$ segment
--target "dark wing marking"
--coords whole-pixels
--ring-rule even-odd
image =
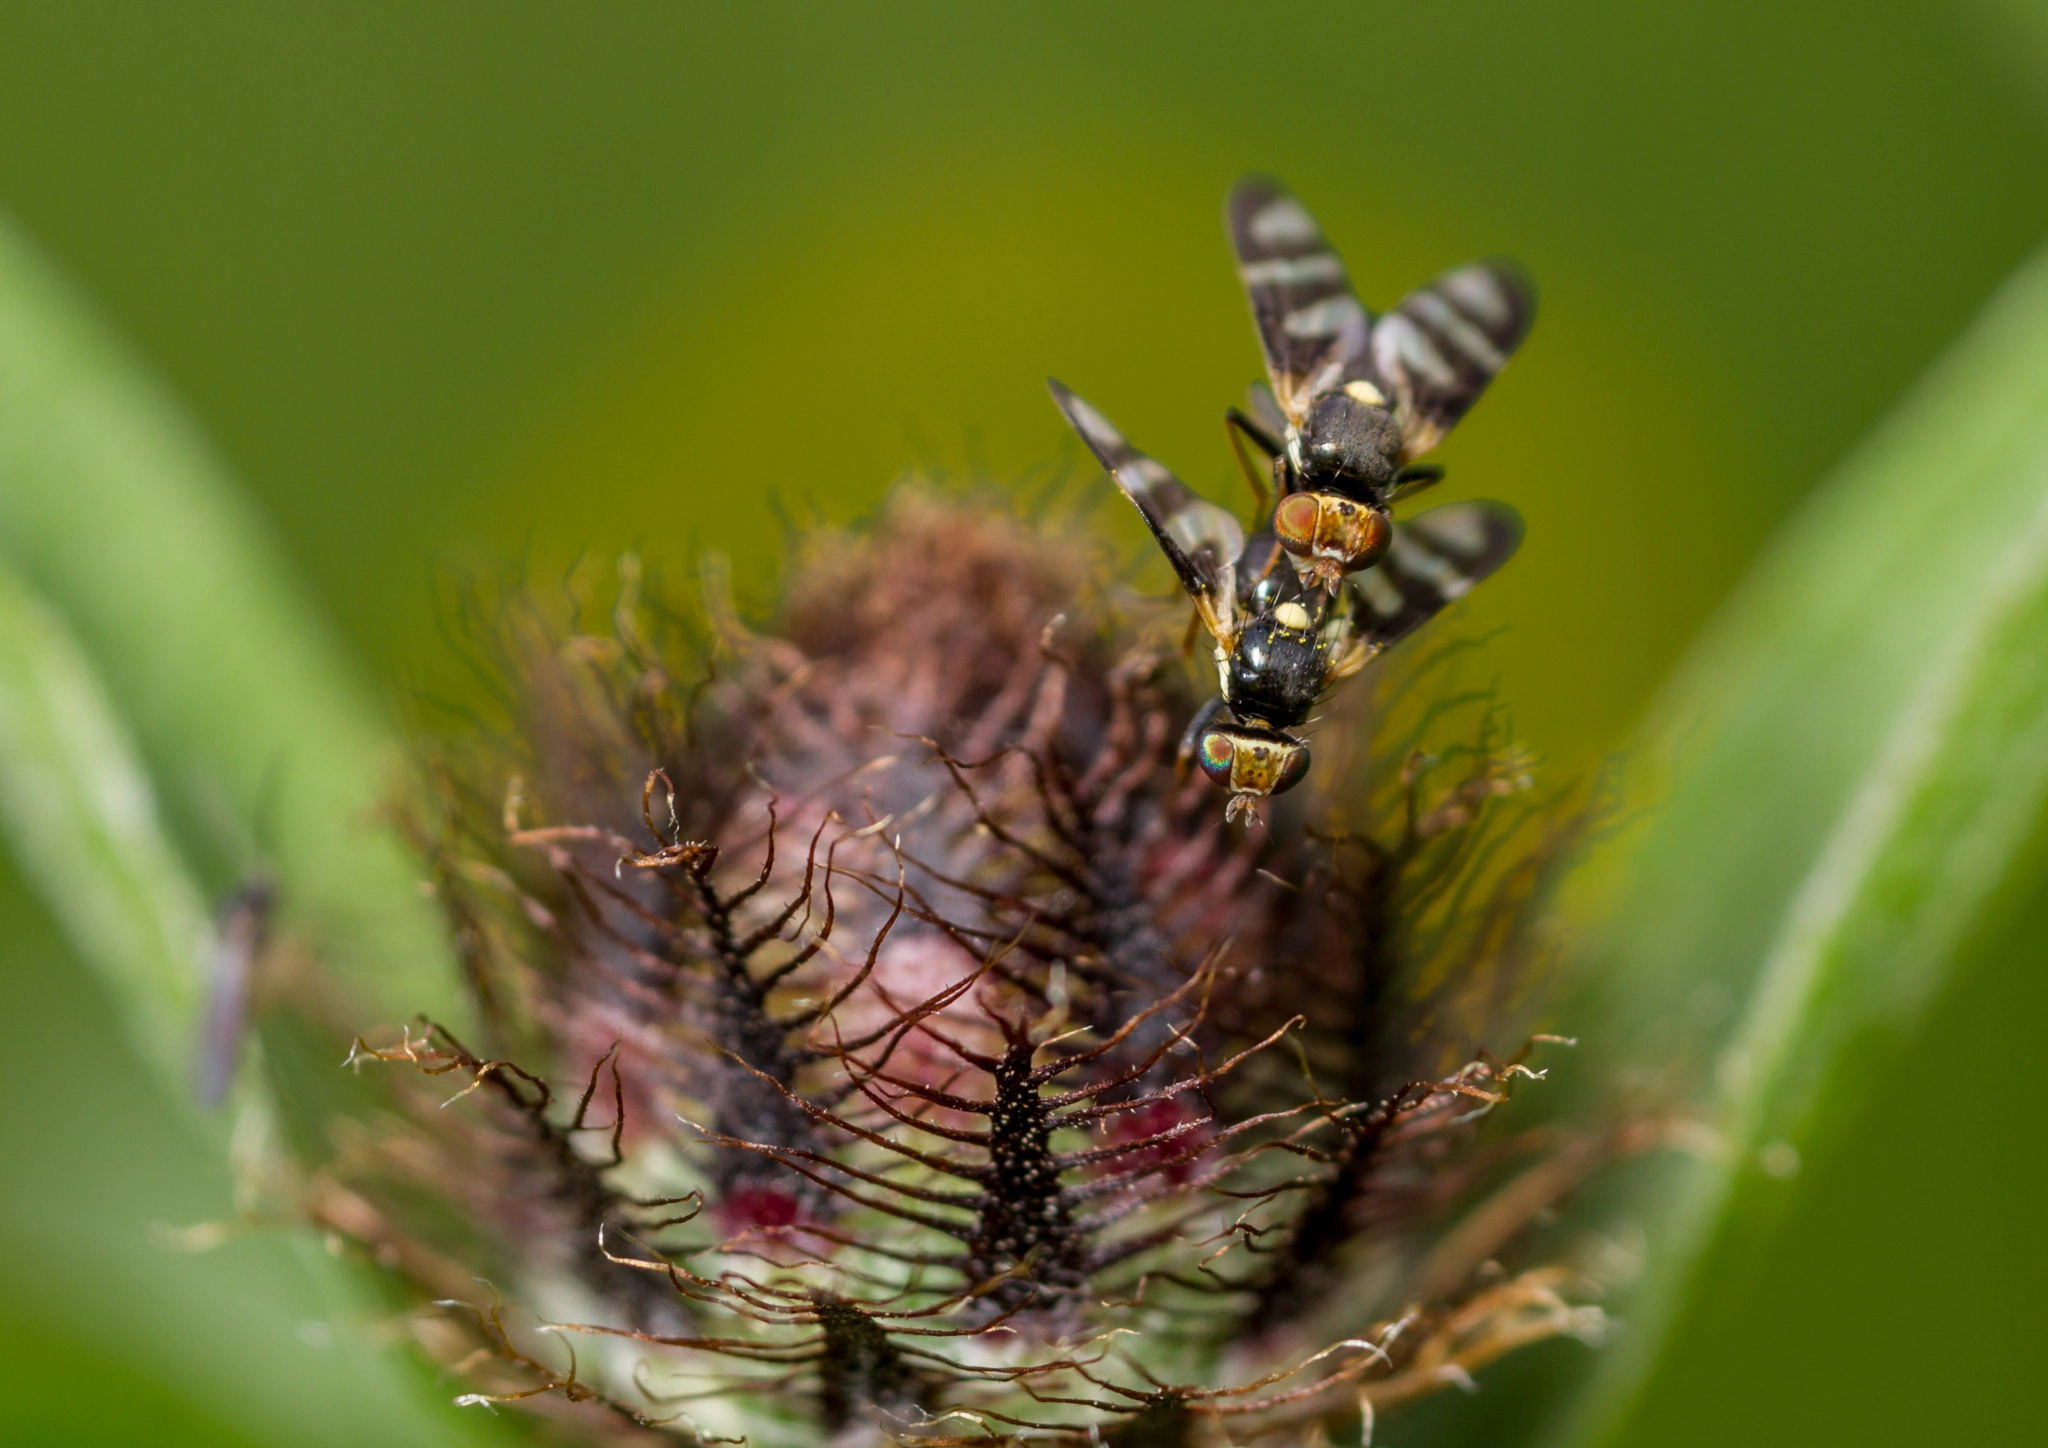
[[[1385,495],[1385,501],[1390,504],[1407,499],[1441,481],[1447,471],[1439,464],[1410,464],[1403,467],[1397,472],[1393,483]]]
[[[1339,386],[1365,355],[1372,326],[1370,316],[1353,293],[1344,265],[1307,209],[1278,182],[1263,176],[1248,176],[1235,185],[1227,203],[1228,226],[1276,398],[1290,423],[1300,426],[1315,398]]]
[[[1403,462],[1410,461],[1432,449],[1469,409],[1525,337],[1534,318],[1536,299],[1533,284],[1515,264],[1497,259],[1458,268],[1415,290],[1373,326],[1368,357],[1361,360],[1359,375],[1375,384],[1394,406],[1403,430]]]
[[[1346,587],[1352,603],[1347,625],[1353,646],[1332,663],[1332,679],[1352,674],[1374,655],[1414,631],[1507,562],[1519,546],[1523,530],[1519,515],[1505,504],[1483,500],[1448,504],[1396,524],[1388,551],[1377,565],[1351,576]]]
[[[1236,616],[1236,563],[1245,543],[1239,520],[1229,511],[1196,495],[1158,462],[1134,448],[1097,410],[1057,381],[1048,378],[1049,388],[1063,413],[1147,522],[1210,632],[1227,649],[1234,646],[1240,629]]]

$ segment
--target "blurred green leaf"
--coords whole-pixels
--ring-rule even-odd
[[[175,1081],[186,1074],[209,926],[201,898],[158,824],[152,787],[92,670],[58,616],[0,565],[0,822],[25,873],[31,876],[86,962],[106,979],[126,1012],[132,1044]]]
[[[2007,74],[2016,80],[2035,105],[2037,115],[2048,120],[2048,7],[2035,0],[1974,0],[1969,8],[1974,11],[1991,57]]]
[[[510,1419],[452,1407],[453,1381],[430,1381],[394,1342],[397,1321],[364,1272],[328,1253],[312,1231],[252,1228],[203,1253],[181,1250],[171,1230],[219,1220],[231,1213],[233,1184],[220,1130],[208,1130],[144,1062],[119,1048],[119,1021],[51,920],[35,909],[22,882],[0,860],[0,981],[14,1033],[0,1063],[0,1159],[8,1165],[0,1204],[0,1339],[9,1391],[0,1395],[0,1442],[38,1444],[72,1441],[160,1445],[223,1442],[223,1427],[256,1442],[305,1448],[503,1443]],[[165,1396],[188,1405],[181,1414],[161,1411]]]
[[[86,1344],[0,1319],[0,1349],[16,1383],[34,1382],[35,1392],[16,1394],[0,1405],[0,1440],[49,1448],[107,1448],[146,1442],[159,1448],[202,1443],[208,1448],[256,1448],[256,1443],[136,1371],[118,1355],[96,1352]],[[93,1405],[90,1415],[78,1412],[81,1402]]]
[[[388,735],[190,420],[54,274],[12,222],[0,215],[0,557],[64,619],[145,761],[173,835],[210,891],[223,891],[260,858],[281,881],[281,911],[384,1019],[419,1011],[459,1011],[444,939],[401,851],[372,818],[393,764]],[[58,917],[70,923],[79,911],[52,896]]]
[[[8,1292],[243,1431],[297,1443],[489,1441],[491,1420],[434,1406],[404,1357],[377,1345],[381,1309],[358,1274],[327,1256],[307,1230],[261,1233],[197,1260],[150,1233],[231,1212],[224,1134],[189,1113],[193,1020],[209,929],[207,900],[259,865],[278,880],[285,921],[383,1018],[456,1007],[446,945],[401,850],[373,820],[391,759],[385,735],[187,420],[72,298],[8,222],[0,217],[0,820],[10,852],[83,964],[98,974],[155,1081],[108,1045],[109,1025],[12,893],[2,898],[12,1016],[38,1022],[6,1055],[7,1099],[34,1107],[8,1113],[0,1137],[11,1175],[0,1213]]]
[[[1784,1205],[1781,1182],[1856,1104],[1883,1049],[1910,1028],[1972,941],[1999,924],[2016,886],[2034,878],[2048,777],[2048,256],[2038,257],[2006,286],[1963,341],[1784,532],[1696,649],[1655,709],[1643,757],[1670,767],[1669,790],[1625,853],[1589,957],[1589,987],[1605,999],[1580,1014],[1627,1054],[1609,1065],[1698,1064],[1709,1082],[1704,1107],[1723,1149],[1658,1171],[1641,1215],[1650,1228],[1647,1276],[1618,1306],[1629,1330],[1600,1365],[1589,1414],[1564,1441],[1583,1442],[1621,1423],[1667,1338],[1684,1318],[1713,1245]]]

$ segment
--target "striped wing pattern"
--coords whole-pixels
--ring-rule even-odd
[[[1396,524],[1391,545],[1379,564],[1352,576],[1347,589],[1352,598],[1351,632],[1364,651],[1347,672],[1421,626],[1507,562],[1518,548],[1523,532],[1520,516],[1506,504],[1482,500],[1448,504]]]
[[[1227,209],[1229,231],[1276,397],[1291,424],[1301,425],[1314,399],[1339,386],[1366,358],[1372,322],[1353,292],[1344,265],[1307,209],[1277,181],[1258,175],[1241,180],[1230,193]]]
[[[1368,355],[1360,359],[1357,375],[1371,381],[1394,403],[1403,438],[1402,462],[1427,454],[1467,412],[1526,335],[1535,316],[1535,291],[1526,275],[1511,262],[1492,260],[1454,269],[1413,292],[1372,327]]]
[[[1094,407],[1055,380],[1047,379],[1056,404],[1148,524],[1209,630],[1226,649],[1234,646],[1240,629],[1236,614],[1236,564],[1246,541],[1239,520],[1224,508],[1199,497],[1159,462],[1134,448]]]

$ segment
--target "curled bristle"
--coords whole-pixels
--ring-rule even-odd
[[[865,532],[809,536],[773,621],[746,625],[713,573],[698,604],[648,585],[634,562],[570,613],[606,622],[592,631],[517,588],[479,597],[477,629],[512,709],[502,726],[445,733],[428,748],[410,820],[460,944],[485,1038],[469,1044],[439,1025],[367,1037],[354,1057],[418,1070],[406,1124],[359,1127],[383,1145],[346,1154],[314,1209],[434,1297],[465,1276],[489,1276],[521,1306],[446,1310],[496,1401],[549,1402],[599,1436],[655,1428],[776,1443],[858,1432],[930,1443],[1034,1440],[1149,1445],[1299,1440],[1457,1380],[1518,1343],[1597,1327],[1580,1273],[1539,1256],[1533,1220],[1641,1133],[1503,1124],[1555,1048],[1536,1037],[1543,887],[1575,834],[1574,806],[1536,793],[1488,698],[1458,693],[1440,656],[1418,656],[1387,705],[1323,727],[1369,742],[1257,817],[1175,763],[1198,693],[1177,646],[1184,619],[1120,591],[1072,534],[977,501],[904,491]],[[604,1342],[572,1364],[564,1344]]]

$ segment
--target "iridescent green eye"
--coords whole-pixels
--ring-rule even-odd
[[[1218,730],[1208,730],[1200,738],[1197,757],[1200,768],[1211,781],[1226,788],[1230,786],[1233,760],[1236,752],[1235,743],[1229,736]]]
[[[1296,743],[1286,756],[1280,767],[1277,780],[1271,792],[1277,794],[1285,792],[1301,782],[1308,772],[1310,761],[1310,753],[1306,745]]]

